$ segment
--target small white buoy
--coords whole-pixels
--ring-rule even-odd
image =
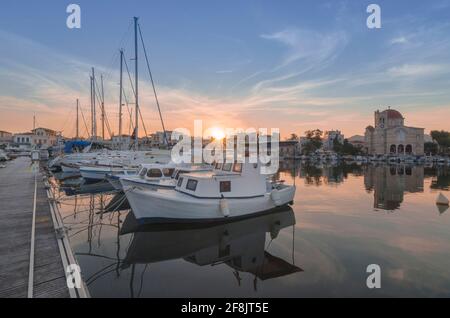
[[[228,203],[226,199],[224,198],[223,197],[220,201],[220,209],[222,213],[225,217],[228,217],[230,214]]]
[[[440,193],[437,198],[436,200],[436,204],[439,205],[449,206],[449,199],[445,197],[442,193]]]

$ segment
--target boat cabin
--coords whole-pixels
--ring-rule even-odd
[[[266,175],[260,174],[260,164],[246,163],[217,163],[212,171],[199,173],[199,172],[188,173],[180,175],[175,190],[199,198],[245,198],[263,196],[267,191],[267,186]]]
[[[156,180],[173,179],[177,180],[181,175],[186,173],[211,171],[212,169],[208,167],[198,166],[178,166],[174,164],[142,164],[138,174],[141,179],[151,180],[152,181]]]
[[[139,177],[142,179],[151,180],[170,179],[174,173],[176,169],[176,165],[174,164],[142,164],[140,169],[138,172]]]

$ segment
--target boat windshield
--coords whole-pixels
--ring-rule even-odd
[[[142,168],[139,173],[140,178],[141,177],[144,177],[147,173],[147,168]]]
[[[162,170],[165,177],[168,177],[172,176],[175,170],[174,168],[165,168]]]
[[[223,166],[222,170],[225,171],[231,171],[232,167],[232,163],[224,163]]]

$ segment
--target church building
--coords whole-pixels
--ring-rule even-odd
[[[392,109],[388,109],[381,112],[377,110],[374,115],[375,119],[375,126],[367,126],[365,133],[365,141],[368,154],[373,155],[415,155],[420,156],[424,154],[424,128],[409,127],[404,125],[404,118],[400,112]]]

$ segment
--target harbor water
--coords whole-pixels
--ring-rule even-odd
[[[439,193],[450,196],[450,168],[444,166],[370,165],[304,166],[290,162],[283,162],[278,177],[288,184],[295,184],[297,188],[294,206],[273,213],[231,223],[199,226],[137,226],[123,193],[115,191],[107,183],[81,184],[80,178],[59,174],[55,175],[54,189],[74,253],[81,268],[82,275],[92,297],[349,297],[356,296],[369,297],[396,296],[450,297],[450,211],[436,205],[435,200]],[[366,284],[369,264],[378,264],[381,270],[381,289],[369,289]]]

